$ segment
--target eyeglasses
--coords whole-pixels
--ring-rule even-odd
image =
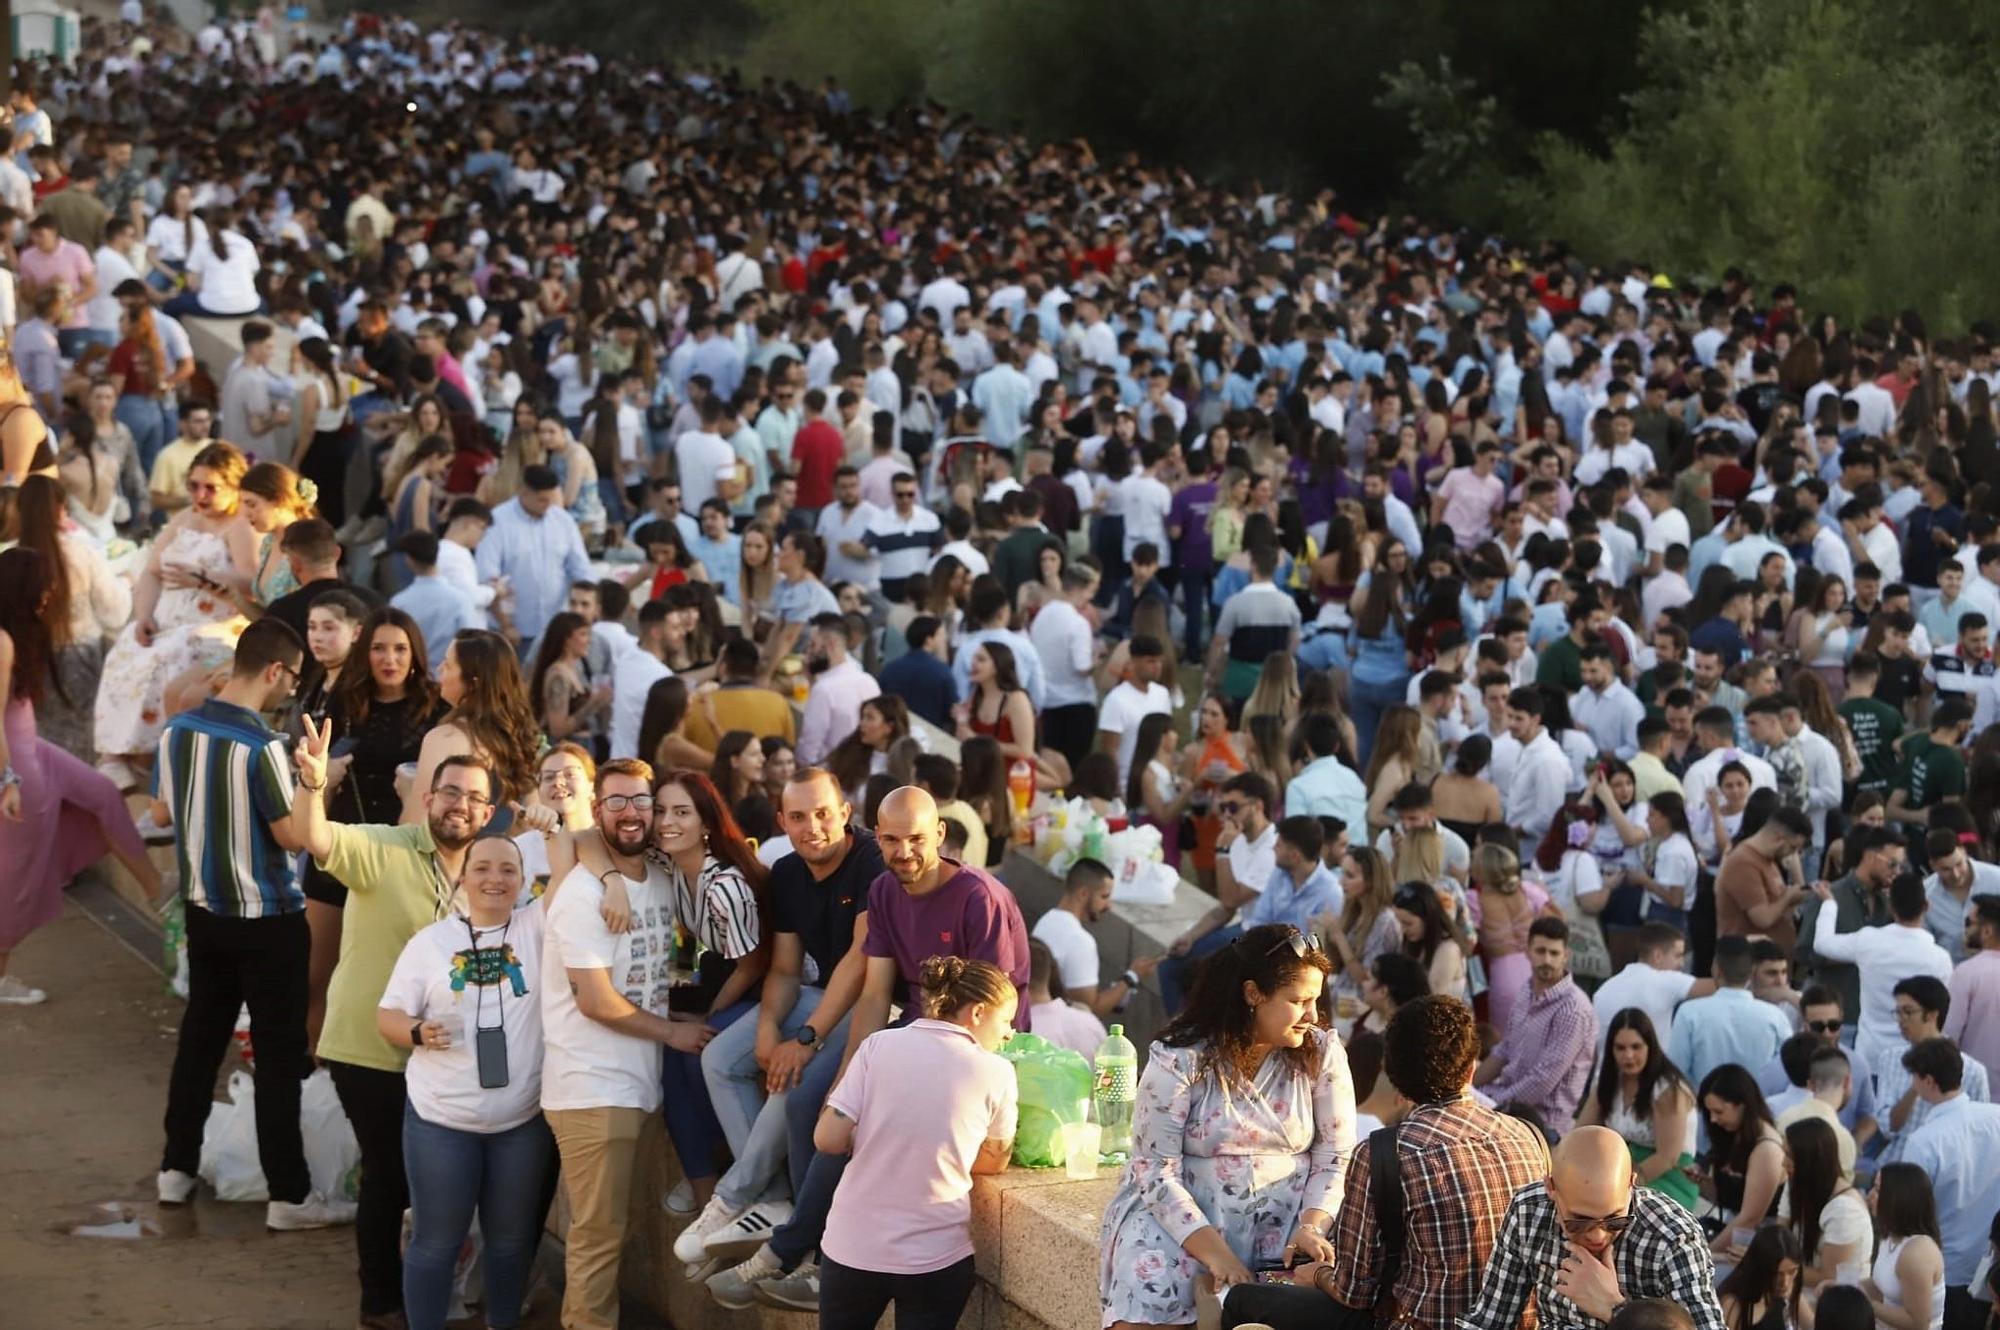
[[[1826,1021],[1808,1021],[1804,1023],[1807,1029],[1813,1032],[1823,1034],[1831,1034],[1836,1033],[1842,1029],[1844,1024],[1843,1020],[1828,1020]]]
[[[649,795],[628,796],[620,795],[613,795],[602,798],[599,802],[606,811],[614,813],[626,811],[628,808],[639,812],[651,812],[656,806],[654,798]]]
[[[464,804],[470,807],[488,806],[493,802],[488,796],[467,791],[451,785],[434,788],[432,795],[445,804]]]
[[[301,674],[298,668],[283,662],[273,662],[290,677],[295,688],[301,680]]]
[[[1565,1216],[1561,1218],[1562,1228],[1572,1236],[1579,1236],[1599,1228],[1607,1234],[1615,1236],[1629,1229],[1633,1221],[1630,1213],[1606,1216]]]

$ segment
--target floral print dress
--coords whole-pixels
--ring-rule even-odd
[[[140,646],[133,623],[124,626],[107,656],[95,701],[94,720],[96,747],[104,756],[148,753],[155,747],[165,724],[163,694],[169,681],[197,666],[216,667],[229,663],[237,639],[248,622],[230,601],[202,587],[169,588],[160,592],[153,617],[158,631],[151,646]],[[234,569],[229,547],[223,535],[187,526],[175,532],[160,557],[163,565],[176,566],[219,580]]]
[[[1200,1228],[1212,1226],[1245,1265],[1278,1260],[1304,1209],[1338,1212],[1347,1161],[1356,1141],[1353,1087],[1344,1051],[1331,1032],[1315,1031],[1308,1042],[1319,1049],[1316,1073],[1301,1071],[1281,1055],[1268,1056],[1248,1086],[1202,1064],[1207,1046],[1176,1048],[1155,1042],[1137,1091],[1132,1154],[1104,1216],[1101,1237],[1101,1323],[1182,1324],[1195,1321],[1195,1278],[1203,1269],[1181,1244]]]

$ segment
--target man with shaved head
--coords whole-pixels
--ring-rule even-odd
[[[905,1023],[921,1012],[917,976],[924,961],[936,955],[986,961],[1006,972],[1023,992],[1029,984],[1029,936],[1013,893],[984,870],[942,856],[942,830],[935,799],[919,786],[904,786],[889,793],[878,809],[874,834],[887,870],[873,881],[868,893],[862,990],[851,1012],[843,1072],[855,1049],[870,1035],[885,1027],[900,989]],[[816,1154],[806,1171],[793,1214],[750,1259],[707,1280],[711,1293],[726,1307],[741,1309],[758,1299],[796,1310],[817,1310],[818,1270],[811,1257],[848,1157]],[[1015,1020],[1026,1029],[1029,1004],[1023,1001]]]
[[[1571,1131],[1556,1148],[1547,1180],[1524,1187],[1514,1194],[1473,1309],[1458,1321],[1459,1330],[1511,1330],[1520,1324],[1532,1298],[1540,1330],[1598,1330],[1633,1298],[1666,1298],[1687,1310],[1696,1330],[1724,1330],[1724,1318],[1713,1288],[1713,1269],[1706,1239],[1693,1215],[1664,1193],[1634,1185],[1629,1149],[1623,1139],[1607,1128],[1591,1126]]]

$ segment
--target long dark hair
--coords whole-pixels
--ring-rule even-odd
[[[1156,712],[1142,718],[1137,732],[1125,799],[1127,810],[1134,818],[1145,813],[1143,774],[1157,754],[1163,737],[1174,725],[1172,714]]]
[[[876,750],[862,739],[857,726],[827,757],[824,766],[844,791],[862,789],[872,773]],[[863,702],[860,709],[872,709],[890,729],[890,745],[911,733],[908,705],[900,696],[885,693]]]
[[[1805,1117],[1785,1127],[1785,1137],[1792,1163],[1790,1183],[1792,1222],[1797,1230],[1802,1252],[1817,1253],[1821,1236],[1820,1216],[1823,1208],[1841,1188],[1843,1181],[1838,1142],[1831,1124],[1818,1117]]]
[[[1775,1291],[1780,1268],[1785,1261],[1804,1267],[1798,1238],[1790,1227],[1767,1226],[1758,1229],[1752,1238],[1740,1263],[1717,1287],[1717,1297],[1734,1300],[1737,1311],[1728,1330],[1752,1330],[1755,1305],[1769,1299]],[[1789,1314],[1785,1324],[1796,1324],[1800,1298],[1804,1282],[1802,1268],[1795,1277],[1787,1302]]]
[[[734,769],[734,760],[757,741],[757,735],[745,730],[732,730],[719,737],[709,773],[710,778],[733,809],[739,801],[755,791],[747,788],[739,794],[736,788],[737,774]]]
[[[350,665],[359,660],[360,668],[342,667],[329,697],[329,710],[337,712],[349,733],[366,721],[371,704],[376,701],[374,677],[368,659],[375,635],[384,627],[399,629],[407,636],[411,654],[410,670],[405,686],[405,699],[410,703],[409,716],[427,718],[435,712],[438,702],[435,682],[429,674],[426,640],[416,621],[400,608],[384,607],[368,615],[349,657]]]
[[[1664,1088],[1687,1087],[1687,1078],[1665,1053],[1649,1016],[1642,1008],[1628,1007],[1616,1013],[1606,1029],[1595,1096],[1601,1120],[1608,1122],[1615,1108],[1621,1075],[1611,1053],[1613,1041],[1619,1033],[1630,1030],[1641,1037],[1647,1048],[1647,1059],[1639,1074],[1632,1107],[1634,1115],[1641,1120],[1651,1119],[1655,1094]]]
[[[1435,887],[1429,883],[1410,881],[1399,885],[1393,899],[1393,907],[1418,916],[1423,924],[1423,937],[1414,942],[1406,941],[1402,945],[1404,954],[1421,962],[1428,968],[1442,942],[1452,939],[1452,931]]]
[[[991,640],[980,643],[977,649],[985,651],[993,664],[994,686],[1000,697],[1004,707],[1005,700],[1011,693],[1022,691],[1016,660],[1012,649],[1003,643]],[[975,685],[973,703],[976,712],[983,690],[983,686]]]
[[[579,629],[588,627],[582,615],[567,611],[558,613],[550,620],[541,637],[531,674],[528,691],[528,706],[546,724],[544,689],[549,672],[562,658],[567,640]]]
[[[1362,599],[1359,609],[1354,612],[1355,633],[1364,638],[1381,637],[1392,623],[1399,637],[1406,631],[1407,622],[1402,603],[1402,575],[1396,571],[1379,566],[1370,573],[1368,585],[1359,593]]]
[[[1197,968],[1192,992],[1184,1010],[1155,1037],[1171,1048],[1203,1047],[1199,1061],[1202,1071],[1214,1068],[1224,1080],[1236,1080],[1241,1058],[1252,1045],[1255,1016],[1242,991],[1246,980],[1268,995],[1311,969],[1330,976],[1332,966],[1323,952],[1311,946],[1301,958],[1286,941],[1298,931],[1285,923],[1255,926],[1203,960]],[[1301,1071],[1316,1072],[1321,1051],[1310,1042],[1281,1053]]]
[[[1711,1121],[1709,1128],[1710,1150],[1709,1157],[1715,1167],[1726,1167],[1738,1173],[1747,1171],[1749,1156],[1762,1137],[1760,1126],[1775,1129],[1775,1120],[1753,1075],[1739,1064],[1726,1064],[1711,1071],[1699,1088],[1698,1099],[1704,1106],[1710,1095],[1741,1107],[1743,1120],[1735,1131],[1725,1130]]]
[[[990,736],[976,735],[961,745],[960,762],[960,796],[978,812],[984,821],[990,837],[1003,842],[1012,834],[1012,802],[1006,783],[1008,765],[998,741]]]
[[[1648,809],[1658,812],[1674,832],[1692,839],[1692,835],[1683,795],[1674,791],[1663,791],[1655,794],[1648,800]]]
[[[670,771],[656,781],[655,796],[668,785],[678,785],[686,790],[706,832],[706,855],[739,874],[750,887],[758,907],[761,939],[769,936],[765,894],[767,871],[741,830],[721,793],[705,773],[692,769],[682,768]]]
[[[29,475],[20,484],[15,505],[16,539],[20,547],[36,551],[43,557],[49,572],[46,603],[41,616],[49,637],[51,652],[70,645],[70,610],[73,591],[59,536],[65,512],[65,500],[60,482],[46,475]]]
[[[1875,1211],[1877,1231],[1885,1239],[1899,1239],[1922,1235],[1941,1243],[1940,1229],[1931,1178],[1919,1165],[1905,1162],[1883,1164],[1877,1171]]]
[[[468,628],[457,633],[452,644],[464,689],[460,699],[442,722],[459,725],[471,739],[475,750],[500,776],[500,798],[523,799],[535,785],[535,766],[542,731],[528,702],[516,654],[504,639],[489,631]]]
[[[657,765],[659,761],[659,750],[666,737],[680,726],[688,711],[690,696],[685,680],[676,675],[656,681],[649,690],[643,708],[638,744],[638,755],[641,760]]]
[[[14,657],[10,688],[12,698],[25,698],[32,704],[39,704],[51,670],[52,654],[49,631],[44,620],[44,600],[54,579],[54,571],[43,554],[21,545],[0,553],[0,627],[13,641]]]

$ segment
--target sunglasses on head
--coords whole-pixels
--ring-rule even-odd
[[[1289,931],[1265,950],[1258,955],[1260,959],[1276,954],[1282,948],[1289,947],[1295,956],[1303,961],[1315,947],[1315,941],[1294,927],[1287,926]],[[1236,945],[1240,945],[1249,938],[1247,933],[1237,939]]]

